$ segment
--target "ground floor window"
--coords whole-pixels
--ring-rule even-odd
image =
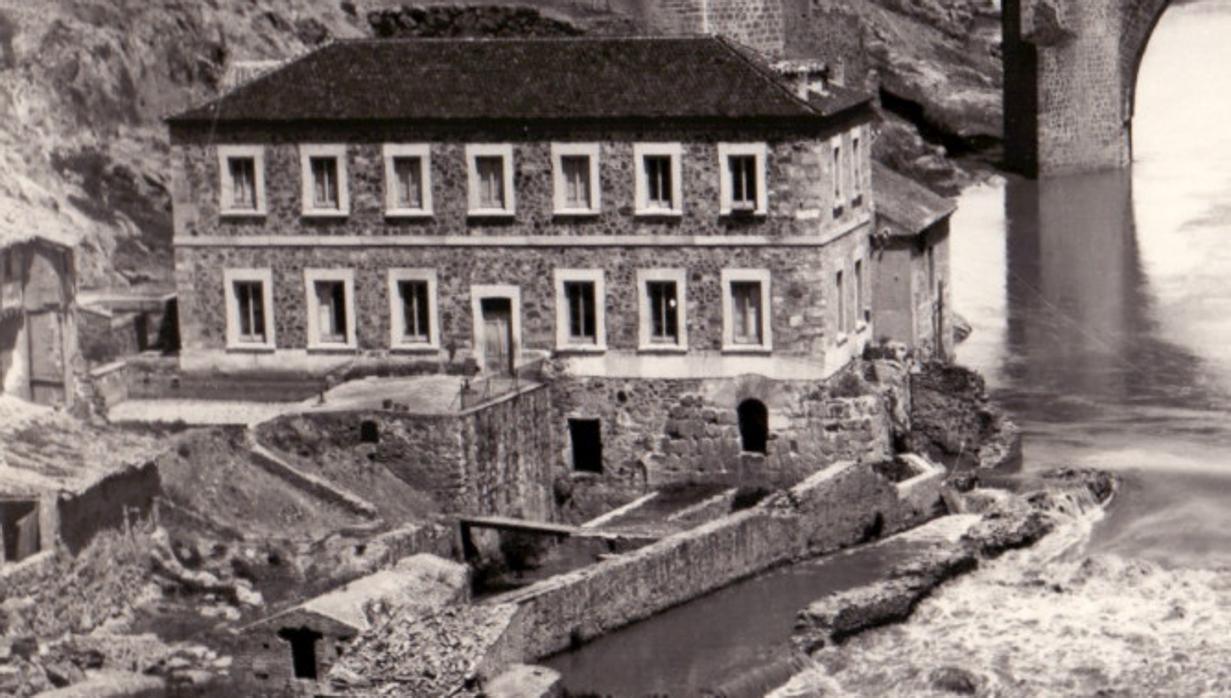
[[[768,270],[750,269],[724,269],[722,273],[724,338],[723,351],[764,351],[772,348],[770,318],[770,275]]]
[[[428,348],[434,349],[439,347],[439,332],[437,316],[437,275],[434,269],[394,269],[389,272],[390,311],[391,315],[391,347],[405,349]]]
[[[597,419],[569,419],[569,427],[573,459],[573,470],[580,472],[601,473],[603,469],[602,460],[602,449],[601,422]]]
[[[556,302],[557,350],[600,351],[605,348],[605,301],[604,272],[600,269],[556,269],[555,274]]]
[[[681,269],[651,269],[638,271],[638,279],[641,308],[640,329],[641,350],[682,350],[686,348],[687,340],[685,271]]]
[[[230,349],[271,349],[274,345],[273,311],[272,304],[272,272],[268,269],[235,269],[224,271],[225,298],[227,309],[227,344]]]
[[[304,271],[307,286],[308,328],[308,348],[355,348],[355,321],[353,303],[354,288],[353,283],[353,272],[349,270],[329,270],[312,269]]]

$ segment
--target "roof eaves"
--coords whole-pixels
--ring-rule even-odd
[[[217,119],[223,101],[238,93],[246,91],[276,76],[291,67],[337,45],[351,40],[333,39],[313,49],[286,61],[277,68],[270,70],[247,82],[238,85],[222,94],[213,97],[197,105],[163,118],[163,122],[170,125],[198,123]],[[213,108],[213,115],[206,111]]]
[[[724,36],[719,35],[712,38],[752,69],[774,88],[808,113],[823,117],[823,112],[807,101],[798,96],[782,82],[780,78],[767,67],[760,64],[745,54],[743,48]]]

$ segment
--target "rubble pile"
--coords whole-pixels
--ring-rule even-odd
[[[409,621],[395,617],[392,621],[363,635],[329,673],[328,682],[337,692],[363,695],[478,696],[484,680],[492,678],[483,676],[481,664],[500,640],[502,632],[518,607],[514,604],[452,606],[434,615]]]

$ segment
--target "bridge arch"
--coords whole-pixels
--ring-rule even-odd
[[[1008,167],[1031,176],[1059,174],[1127,167],[1132,159],[1132,121],[1135,109],[1137,79],[1151,35],[1173,0],[1003,0],[1005,143]]]

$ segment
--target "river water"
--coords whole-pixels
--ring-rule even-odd
[[[1140,76],[1134,125],[1135,163],[1131,171],[1033,181],[1004,178],[965,191],[951,229],[954,305],[971,323],[975,333],[958,351],[958,361],[979,370],[1024,430],[1023,470],[1036,471],[1062,464],[1115,469],[1126,485],[1102,520],[1081,517],[1047,545],[1010,555],[947,587],[922,605],[908,624],[868,633],[820,655],[831,695],[939,695],[934,672],[951,667],[984,695],[1231,695],[1231,394],[1231,0],[1199,0],[1170,8],[1152,38]],[[694,695],[729,674],[780,655],[794,611],[814,598],[876,576],[890,560],[881,551],[772,573],[621,631],[554,661],[572,691],[613,695]]]

